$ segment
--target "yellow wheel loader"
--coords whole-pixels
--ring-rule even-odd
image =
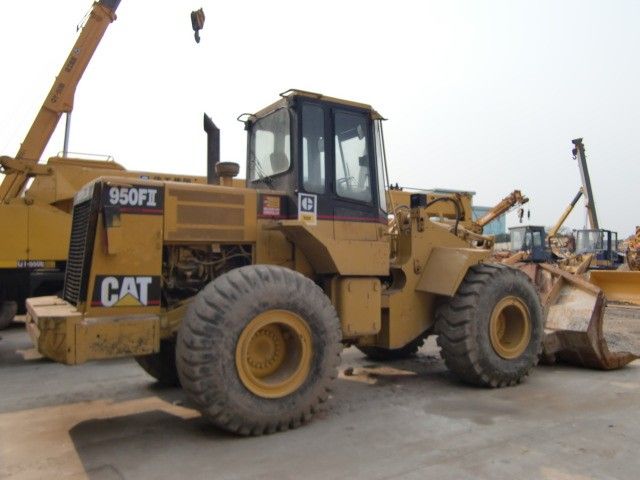
[[[105,175],[110,175],[201,183],[206,183],[205,177],[129,171],[114,161],[71,158],[67,155],[69,118],[72,111],[76,87],[108,27],[116,18],[115,12],[121,0],[99,0],[94,3],[70,52],[34,120],[15,157],[0,156],[0,171],[4,176],[0,183],[0,227],[5,234],[0,239],[0,329],[9,325],[16,313],[24,313],[24,300],[30,296],[61,292],[67,255],[73,198],[77,191],[90,180]],[[65,136],[65,151],[62,156],[50,158],[46,164],[38,163],[63,113],[67,114],[67,128]]]
[[[145,370],[162,382],[181,384],[189,398],[213,425],[243,435],[257,435],[298,427],[325,406],[344,346],[355,346],[375,359],[410,355],[427,335],[436,334],[447,366],[463,381],[478,386],[501,387],[521,383],[538,361],[546,341],[544,319],[550,296],[558,297],[559,282],[540,274],[489,262],[492,241],[473,230],[468,197],[456,194],[441,196],[388,189],[381,116],[368,105],[301,91],[285,91],[278,101],[256,113],[241,117],[248,133],[246,187],[231,186],[238,164],[217,163],[220,185],[200,185],[103,177],[88,184],[75,196],[69,256],[63,296],[28,299],[28,328],[42,355],[66,364],[133,355]],[[561,359],[568,349],[582,351],[590,347],[567,343],[561,338],[545,352]],[[534,280],[550,287],[543,303]]]

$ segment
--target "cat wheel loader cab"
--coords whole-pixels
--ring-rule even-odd
[[[520,382],[537,362],[543,339],[543,309],[534,285],[524,271],[487,262],[492,242],[465,227],[473,220],[464,196],[387,191],[381,116],[367,105],[300,91],[289,91],[277,102],[255,114],[242,116],[248,136],[246,187],[234,187],[229,180],[238,170],[227,164],[219,164],[220,185],[199,185],[105,177],[88,184],[75,198],[69,256],[63,298],[43,297],[28,299],[29,328],[41,354],[65,364],[132,355],[144,369],[161,382],[180,384],[204,416],[220,427],[246,436],[299,427],[325,406],[344,345],[353,345],[375,360],[412,356],[427,335],[436,333],[447,366],[467,383],[498,388]]]

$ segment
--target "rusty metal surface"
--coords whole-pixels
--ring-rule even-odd
[[[578,275],[574,275],[550,264],[522,265],[522,270],[532,279],[538,288],[545,315],[545,335],[543,343],[543,356],[546,361],[560,361],[589,368],[608,370],[620,368],[640,357],[640,307],[627,307],[622,309],[608,299],[602,289]]]
[[[635,236],[630,237],[627,242],[628,242],[626,257],[628,268],[632,271],[640,271],[640,226],[636,226]]]

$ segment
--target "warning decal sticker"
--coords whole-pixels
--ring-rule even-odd
[[[298,193],[298,220],[303,222],[309,225],[317,225],[317,212],[318,210],[317,195],[304,193]]]

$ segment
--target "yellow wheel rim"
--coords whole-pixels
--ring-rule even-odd
[[[490,338],[491,344],[496,354],[505,359],[514,359],[518,357],[526,350],[531,338],[531,321],[529,311],[523,301],[516,297],[510,296],[502,299],[498,303],[494,308],[491,317],[489,327]]]
[[[244,386],[255,395],[266,398],[280,398],[293,392],[303,384],[309,373],[312,355],[311,333],[307,324],[299,315],[286,310],[269,310],[253,318],[242,331],[236,346],[236,367],[240,378]]]

